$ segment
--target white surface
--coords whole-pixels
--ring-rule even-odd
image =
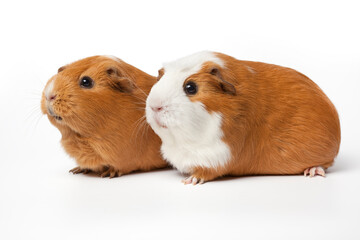
[[[359,27],[360,17],[357,1],[183,1],[82,1],[1,1],[0,6],[0,107],[1,111],[0,126],[0,239],[261,239],[360,239],[360,182],[359,143],[360,99],[359,95],[360,69]],[[170,170],[133,174],[110,180],[80,175],[71,175],[67,171],[76,165],[59,146],[60,134],[45,117],[40,118],[39,101],[44,84],[62,65],[81,58],[98,54],[111,54],[155,76],[162,63],[204,49],[223,52],[240,59],[262,61],[291,67],[305,73],[320,86],[335,104],[341,117],[342,139],[340,154],[334,167],[330,168],[326,178],[317,177],[312,179],[299,176],[273,176],[230,178],[197,186],[184,186],[179,182],[183,177],[174,170]]]

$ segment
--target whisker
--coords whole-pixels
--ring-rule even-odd
[[[143,146],[142,145],[145,139],[144,138],[144,130],[145,132],[144,126],[146,126],[147,125],[146,120],[146,116],[142,116],[137,122],[137,124],[134,130],[135,134],[134,138],[131,138],[134,140],[135,144],[139,144],[139,146]],[[141,137],[139,141],[139,139],[140,135]]]
[[[134,124],[137,123],[145,118],[147,116],[141,116],[139,119],[134,122]]]
[[[146,121],[143,121],[141,126],[142,134],[141,135],[142,139],[146,140],[147,138],[147,125]]]
[[[141,123],[145,118],[144,117],[146,116],[144,116],[140,117],[137,121],[135,121],[133,125],[135,125],[133,131],[131,135],[131,139],[133,138],[134,132],[135,134],[135,141],[137,140],[138,128],[139,130],[138,126],[139,127]]]
[[[36,105],[29,109],[29,110],[25,116],[23,116],[26,124],[25,126],[26,134],[28,134],[32,135],[35,131],[36,130],[41,119],[43,115],[40,109],[40,105]]]
[[[133,97],[139,100],[144,104],[146,104],[146,99],[147,98],[143,99],[135,95],[133,95]]]
[[[35,125],[34,129],[36,130],[41,119],[42,119],[43,115],[38,115]]]
[[[41,113],[40,108],[40,106],[33,106],[28,112],[25,117],[25,120],[30,120],[31,117],[38,112],[39,113]]]
[[[143,125],[145,122],[145,116],[143,116],[138,120],[137,127],[134,129],[135,135],[134,139],[132,136],[131,138],[135,145],[137,146],[138,150],[136,153],[136,157],[139,157],[141,153],[142,149],[144,146],[144,140],[143,138],[139,139],[139,134],[143,129]]]
[[[138,87],[138,90],[146,96],[147,99],[148,96],[142,89]]]
[[[134,101],[133,103],[137,105],[144,106],[144,107],[147,105],[145,104],[147,103],[143,102]]]

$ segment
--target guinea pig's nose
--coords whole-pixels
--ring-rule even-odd
[[[155,112],[159,112],[163,110],[163,107],[161,106],[157,106],[155,107],[151,107],[151,109]]]
[[[50,97],[50,101],[52,101],[56,99],[56,95],[51,95]]]
[[[46,97],[48,101],[54,101],[55,100],[57,95],[56,94],[52,94],[52,95]]]

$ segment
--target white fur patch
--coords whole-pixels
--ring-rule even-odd
[[[184,57],[172,62],[168,62],[163,64],[164,70],[169,72],[170,71],[181,72],[189,76],[195,73],[200,70],[200,69],[205,62],[213,62],[221,66],[222,67],[224,67],[224,64],[222,60],[216,56],[213,52],[207,51],[203,51]]]
[[[204,108],[204,117],[206,120],[198,125],[198,130],[189,136],[189,131],[184,131],[184,129],[176,129],[173,131],[169,130],[170,134],[165,133],[163,132],[169,129],[161,129],[160,131],[156,131],[161,138],[163,143],[161,147],[161,151],[164,158],[180,171],[184,173],[191,173],[191,169],[197,166],[209,168],[214,168],[222,166],[229,160],[231,155],[229,147],[221,140],[223,136],[221,129],[221,117],[218,113],[208,114]]]
[[[51,96],[55,93],[53,93],[54,86],[55,76],[48,84],[45,89],[44,92],[45,98],[48,100],[50,100]]]
[[[112,55],[104,55],[102,56],[113,60],[118,62],[122,61],[120,59]]]
[[[223,133],[221,127],[222,116],[218,113],[209,113],[201,102],[192,102],[183,90],[183,82],[190,76],[198,72],[205,62],[213,62],[223,67],[224,63],[211,52],[200,52],[178,60],[173,62],[164,64],[164,75],[153,87],[147,99],[146,112],[147,121],[162,140],[161,150],[164,158],[180,171],[186,173],[190,173],[191,169],[195,166],[213,168],[223,166],[230,158],[231,153],[229,147],[222,141]],[[161,107],[162,111],[153,111],[152,108],[158,108]]]

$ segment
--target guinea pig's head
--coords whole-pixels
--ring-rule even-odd
[[[63,67],[59,68],[58,73],[51,78],[46,85],[42,95],[41,104],[41,109],[43,113],[47,115],[51,123],[60,129],[64,129],[68,128],[80,134],[88,134],[95,131],[99,128],[104,127],[111,121],[121,121],[116,114],[119,110],[117,103],[121,100],[124,109],[132,100],[132,92],[135,87],[135,83],[127,76],[122,67],[122,60],[111,57],[99,56],[95,56],[83,59]]]
[[[163,140],[172,136],[176,138],[182,137],[186,141],[190,141],[199,138],[210,137],[218,129],[221,124],[223,111],[227,111],[224,105],[236,95],[236,90],[233,84],[224,77],[226,67],[223,60],[215,53],[211,52],[200,52],[164,65],[159,72],[158,82],[152,88],[146,102],[146,116],[148,122],[154,130]]]

